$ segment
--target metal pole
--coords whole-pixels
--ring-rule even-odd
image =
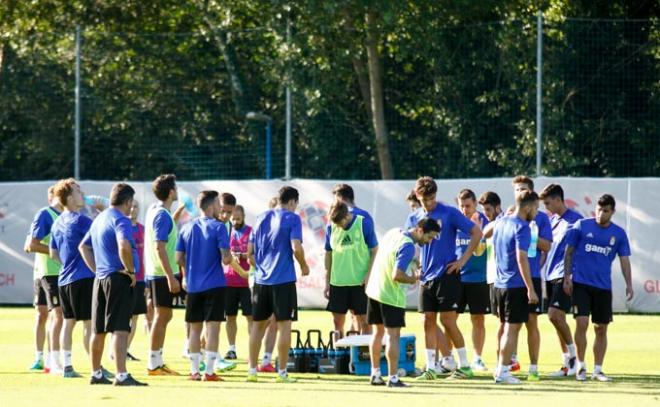
[[[292,106],[291,93],[289,84],[290,78],[290,71],[287,78],[286,95],[286,106],[285,121],[286,125],[285,130],[285,179],[287,180],[291,179],[291,158],[292,150],[291,152],[292,136]],[[287,43],[290,47],[290,38],[291,34],[290,29],[290,20],[287,20]]]
[[[266,127],[266,179],[271,179],[271,140],[272,124],[272,120],[268,120]]]
[[[75,75],[75,122],[74,135],[75,139],[74,156],[74,178],[78,180],[80,179],[80,143],[81,139],[80,124],[81,119],[80,84],[80,66],[81,44],[81,35],[80,26],[76,25],[76,36],[75,40],[76,44]]]
[[[536,101],[536,176],[539,177],[542,175],[542,123],[542,55],[543,33],[543,15],[540,9],[537,16],[537,56]]]

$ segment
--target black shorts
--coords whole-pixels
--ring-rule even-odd
[[[527,290],[525,287],[515,288],[499,288],[495,287],[495,292],[498,315],[502,323],[526,323],[529,318],[529,307],[527,294]]]
[[[146,283],[143,281],[138,281],[133,289],[133,301],[134,299],[133,306],[132,315],[146,314],[147,310],[145,289],[146,291]]]
[[[551,281],[546,281],[546,291],[548,298],[548,307],[556,308],[566,313],[570,312],[571,308],[571,297],[564,292],[563,287],[563,278],[559,278]]]
[[[34,279],[33,290],[34,299],[33,300],[33,304],[36,308],[36,306],[46,306],[47,304],[46,294],[41,284],[41,278],[38,279]]]
[[[383,325],[387,328],[398,328],[405,327],[405,308],[401,308],[381,303],[369,297],[368,301],[367,314],[368,323],[371,325]]]
[[[612,298],[612,291],[603,289],[588,285],[577,283],[573,283],[573,291],[572,296],[573,312],[575,317],[586,316],[591,315],[591,321],[595,324],[608,324],[613,321]]]
[[[266,285],[254,284],[252,293],[253,313],[253,321],[259,321],[267,320],[274,314],[277,321],[297,321],[297,294],[295,282],[274,285]]]
[[[461,294],[461,286],[460,275],[456,273],[450,274],[444,273],[443,275],[435,279],[422,284],[419,293],[419,312],[439,312],[458,311]]]
[[[116,272],[103,279],[95,278],[92,297],[92,324],[95,333],[105,333],[119,331],[123,331],[130,332],[130,324],[132,315],[133,303],[133,289],[130,287],[131,281],[130,277],[122,273]]]
[[[239,304],[242,311],[243,316],[252,316],[252,301],[250,287],[225,287],[225,316],[235,316],[238,314]]]
[[[538,298],[538,304],[528,304],[529,313],[538,314],[543,314],[544,310],[543,303],[542,280],[539,278],[532,278],[532,280],[535,292]]]
[[[58,276],[45,276],[40,279],[40,284],[45,293],[47,305],[49,311],[55,308],[60,306],[61,301],[59,295]]]
[[[93,277],[78,280],[66,285],[59,287],[59,291],[61,302],[63,317],[66,319],[74,319],[77,321],[86,321],[91,319],[92,309],[92,296],[94,281]]]
[[[201,292],[195,293],[189,293],[187,296],[185,317],[185,321],[189,323],[206,322],[221,322],[225,320],[225,287],[218,287]]]
[[[330,285],[329,297],[329,301],[325,310],[339,314],[346,314],[350,308],[355,315],[363,315],[367,313],[367,308],[368,298],[365,292],[365,288],[361,285],[357,286],[336,286]]]
[[[462,291],[461,298],[458,304],[458,313],[464,313],[467,306],[471,315],[481,315],[491,313],[490,296],[490,286],[485,282],[481,283],[462,283]]]
[[[490,303],[491,314],[497,317],[498,317],[498,313],[496,297],[496,289],[493,283],[488,284],[489,287]]]
[[[176,294],[172,294],[169,290],[169,287],[167,282],[167,278],[163,277],[161,278],[157,278],[148,281],[152,303],[154,307],[163,307],[174,308],[177,304],[177,300],[181,299],[182,303],[186,294],[182,287],[180,292]],[[181,278],[178,274],[176,277],[181,285]]]

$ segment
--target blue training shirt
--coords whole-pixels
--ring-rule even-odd
[[[93,220],[78,212],[65,211],[54,221],[51,232],[50,248],[57,250],[59,257],[62,262],[62,267],[58,279],[58,286],[64,286],[85,278],[93,278],[94,274],[86,265],[78,249],[79,245],[89,230]]]
[[[479,244],[466,264],[461,270],[461,281],[468,283],[479,283],[487,281],[486,275],[487,263],[486,240],[482,237]],[[470,234],[460,230],[457,232],[456,243],[456,257],[459,258],[464,254],[470,242],[471,238]],[[489,222],[485,215],[480,212],[477,212],[480,220],[482,230]]]
[[[421,281],[426,282],[440,277],[445,273],[447,265],[457,259],[456,254],[456,235],[459,230],[469,234],[474,226],[473,222],[465,217],[459,210],[453,207],[437,202],[436,206],[433,211],[426,213],[423,207],[419,208],[408,216],[405,227],[406,230],[416,227],[419,220],[428,217],[437,220],[441,227],[441,232],[437,238],[427,245],[422,246],[421,251],[422,274]]]
[[[35,215],[31,224],[30,233],[30,237],[38,239],[36,240],[41,240],[45,237],[51,233],[51,229],[54,222],[51,215],[48,213],[48,209],[50,209],[59,215],[61,215],[59,211],[52,207],[44,207],[38,211]]]
[[[187,291],[191,293],[197,293],[220,287],[226,287],[225,275],[222,266],[222,249],[229,250],[229,238],[225,225],[216,219],[207,217],[201,217],[188,222],[181,230],[177,240],[176,251],[186,254],[185,276],[187,283]]]
[[[495,227],[493,237],[493,242],[495,253],[497,275],[493,286],[500,288],[513,288],[526,287],[517,261],[517,250],[528,251],[530,247],[531,237],[531,233],[529,223],[514,215],[509,215],[499,219]]]
[[[105,210],[95,218],[83,241],[85,245],[92,247],[96,265],[96,277],[102,279],[125,268],[119,256],[118,240],[126,239],[130,242],[132,247],[135,248],[135,244],[132,237],[132,225],[130,219],[125,215],[115,208],[112,207]]]
[[[550,252],[548,254],[544,268],[545,281],[550,281],[563,278],[564,274],[564,257],[566,245],[565,237],[567,232],[575,222],[583,218],[579,213],[571,209],[567,209],[561,216],[553,215],[550,219],[553,237],[553,241]]]
[[[295,282],[296,278],[293,255],[292,240],[302,240],[302,230],[301,219],[296,213],[280,208],[276,208],[266,211],[258,216],[250,237],[250,241],[254,246],[254,255],[256,264],[255,283],[263,285],[274,285]]]
[[[611,266],[617,254],[621,257],[632,255],[627,235],[623,228],[613,223],[603,228],[597,223],[595,217],[577,221],[566,235],[566,245],[575,248],[573,263],[573,282],[584,284],[607,290],[612,290],[611,273]]]

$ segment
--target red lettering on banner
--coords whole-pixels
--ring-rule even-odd
[[[0,273],[0,287],[5,286],[13,286],[15,283],[15,275],[13,274],[6,274]]]
[[[660,294],[660,280],[646,280],[644,284],[644,288],[647,293],[651,293]]]

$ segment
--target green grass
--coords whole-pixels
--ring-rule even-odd
[[[404,390],[370,387],[365,377],[307,374],[293,374],[300,382],[291,385],[275,384],[273,375],[260,374],[258,384],[245,383],[247,342],[244,320],[239,321],[238,351],[240,364],[236,371],[223,375],[227,381],[220,383],[189,382],[185,377],[146,377],[145,362],[129,362],[129,370],[136,378],[149,382],[149,388],[115,388],[111,386],[92,387],[88,383],[89,363],[81,343],[82,328],[77,326],[74,335],[74,367],[86,376],[81,379],[67,379],[26,371],[34,355],[32,334],[33,310],[28,308],[0,308],[0,406],[26,405],[33,406],[124,405],[156,405],[185,407],[207,405],[277,406],[284,405],[345,406],[420,405],[424,404],[510,406],[531,402],[534,407],[575,405],[594,406],[616,405],[621,406],[660,405],[660,316],[617,315],[610,329],[609,349],[603,369],[615,379],[610,383],[585,382],[580,384],[574,380],[542,378],[541,382],[510,386],[495,386],[489,373],[480,374],[473,380],[459,382],[440,380],[429,383],[410,383],[414,386]],[[188,362],[180,356],[183,342],[183,311],[177,310],[168,334],[165,347],[165,362],[182,373],[188,372]],[[542,375],[556,369],[560,360],[556,336],[546,317],[541,318],[542,344],[540,366]],[[300,311],[300,319],[293,327],[302,330],[320,327],[326,333],[331,327],[331,318],[325,311]],[[405,331],[417,334],[418,367],[422,365],[423,348],[421,315],[409,311]],[[495,318],[487,317],[487,345],[483,356],[488,367],[494,367]],[[147,336],[139,331],[131,351],[144,361],[147,354]],[[520,339],[520,358],[525,372],[527,365],[526,340],[524,329]],[[469,319],[462,317],[460,323],[469,344]],[[589,370],[594,366],[590,350],[586,356]],[[226,351],[226,336],[222,331],[221,352]],[[106,360],[104,364],[112,369],[113,364]],[[594,336],[590,333],[589,340],[591,345]]]

